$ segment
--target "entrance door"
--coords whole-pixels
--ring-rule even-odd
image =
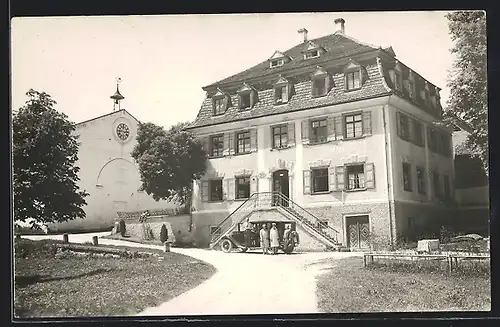
[[[370,234],[369,229],[369,219],[368,215],[363,215],[361,216],[354,216],[346,217],[347,244],[350,249],[357,249],[357,250],[370,248],[369,238]]]
[[[289,182],[288,171],[286,170],[278,170],[273,173],[273,191],[282,193],[286,198],[289,198]],[[275,206],[275,205],[288,206],[288,201],[285,199],[275,196],[272,205]],[[280,203],[276,202],[280,200]]]

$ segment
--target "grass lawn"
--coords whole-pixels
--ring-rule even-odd
[[[46,317],[134,315],[149,307],[158,305],[196,286],[213,275],[216,271],[213,266],[193,258],[172,252],[166,253],[156,250],[140,249],[141,252],[157,252],[160,257],[128,258],[89,257],[71,256],[62,259],[55,256],[56,249],[53,245],[56,241],[34,241],[23,239],[16,241],[15,274],[15,313],[17,317]]]
[[[406,312],[429,311],[491,311],[491,287],[489,274],[483,271],[474,276],[459,272],[449,275],[439,270],[417,269],[403,269],[389,265],[380,264],[371,268],[363,268],[363,258],[356,257],[335,261],[324,261],[332,264],[331,268],[325,273],[318,276],[317,285],[318,305],[323,312],[334,313],[373,312]]]

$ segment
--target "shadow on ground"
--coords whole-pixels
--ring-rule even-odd
[[[108,269],[99,268],[88,272],[75,275],[51,277],[51,275],[39,275],[17,276],[15,278],[15,282],[16,286],[22,288],[32,284],[48,282],[52,281],[65,280],[72,280],[87,277],[93,276],[114,271],[117,269],[106,268]]]

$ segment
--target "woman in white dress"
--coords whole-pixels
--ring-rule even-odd
[[[272,227],[270,230],[270,244],[272,251],[273,255],[278,253],[277,252],[279,247],[279,235],[278,230],[276,226],[276,223],[272,223]]]

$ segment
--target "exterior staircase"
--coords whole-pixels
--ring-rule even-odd
[[[276,208],[282,214],[299,225],[309,234],[314,237],[323,244],[330,250],[339,250],[342,246],[338,241],[338,231],[330,226],[296,203],[281,193],[279,192],[261,192],[252,194],[249,198],[219,224],[213,233],[210,245],[211,250],[218,245],[221,240],[230,233],[254,211]]]

